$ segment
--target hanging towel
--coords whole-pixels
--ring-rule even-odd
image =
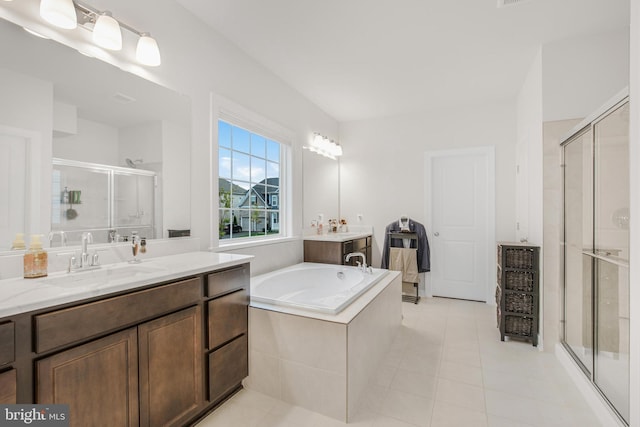
[[[392,247],[390,250],[390,263],[389,270],[402,271],[402,282],[417,283],[419,282],[419,278],[417,262],[417,249]]]

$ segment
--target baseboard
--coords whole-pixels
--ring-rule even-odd
[[[589,380],[584,373],[561,343],[556,343],[555,355],[587,402],[596,415],[603,427],[628,427],[617,415],[595,387]]]

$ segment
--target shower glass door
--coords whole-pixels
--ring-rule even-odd
[[[564,175],[564,329],[563,342],[585,373],[623,421],[628,425],[629,415],[629,152],[629,112],[628,101],[621,101],[563,143]]]
[[[629,106],[627,102],[594,124],[595,140],[595,156],[594,251],[596,279],[595,335],[596,339],[594,377],[594,381],[627,422],[629,415],[629,171],[628,165],[629,153],[628,127]]]

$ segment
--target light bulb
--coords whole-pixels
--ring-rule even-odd
[[[77,20],[75,7],[72,0],[41,0],[40,7],[40,16],[49,23],[57,27],[65,29],[75,29],[77,26]]]
[[[96,44],[106,49],[113,50],[122,50],[122,35],[120,26],[117,20],[112,17],[110,12],[106,11],[99,15],[96,21],[93,31],[93,39]]]
[[[159,66],[161,63],[161,59],[159,49],[157,43],[155,39],[151,37],[149,33],[141,33],[137,44],[136,53],[136,57],[137,61],[144,65],[151,66]]]

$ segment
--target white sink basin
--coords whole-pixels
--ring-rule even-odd
[[[63,287],[74,287],[83,284],[89,285],[99,283],[101,284],[126,278],[138,278],[163,271],[164,269],[156,267],[137,265],[117,265],[119,266],[103,267],[99,269],[83,271],[77,271],[60,276],[42,279],[48,285]]]

